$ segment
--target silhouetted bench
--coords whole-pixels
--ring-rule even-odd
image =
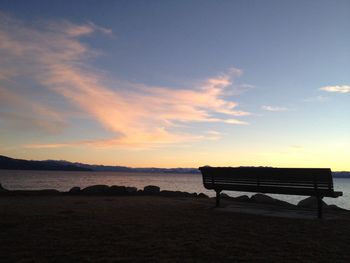
[[[315,196],[318,201],[318,217],[322,218],[322,197],[335,197],[342,196],[342,192],[336,192],[333,188],[333,180],[331,170],[327,168],[284,168],[238,167],[214,167],[206,166],[198,168],[202,172],[204,188],[216,191],[216,206],[220,205],[220,192],[224,190],[265,193],[293,195],[310,196]]]

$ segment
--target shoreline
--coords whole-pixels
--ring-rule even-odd
[[[142,190],[135,187],[114,185],[110,186],[104,185],[94,185],[82,188],[76,186],[71,188],[69,191],[59,191],[55,189],[25,190],[10,190],[3,188],[0,183],[0,197],[5,196],[74,196],[153,196],[170,197],[215,199],[215,198],[202,193],[180,191],[162,190],[159,186],[151,185],[145,186]],[[248,197],[248,195],[243,195],[236,197],[229,196],[225,193],[221,193],[221,199],[227,199],[225,200],[241,203],[260,204],[271,205],[283,208],[289,208],[316,209],[317,205],[317,201],[315,197],[310,196],[303,199],[296,204],[293,204],[270,196],[266,194],[256,193]],[[350,211],[332,204],[328,204],[322,200],[324,209],[342,211]]]

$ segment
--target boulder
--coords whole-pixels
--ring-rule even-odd
[[[275,201],[275,199],[267,195],[261,194],[255,194],[251,196],[250,200],[253,202],[258,203],[273,204]]]
[[[126,193],[129,194],[136,194],[137,192],[137,188],[135,187],[126,187]]]
[[[310,197],[309,197],[298,202],[297,206],[299,207],[306,208],[317,208],[318,206],[318,202],[316,197],[312,196]],[[323,201],[322,200],[323,206],[323,207],[327,207],[328,205]]]
[[[208,198],[208,195],[207,195],[203,193],[200,193],[196,196],[199,198]]]
[[[191,193],[179,191],[172,191],[166,190],[162,190],[160,193],[160,195],[170,197],[196,197],[197,195],[197,193]]]
[[[182,192],[180,192],[183,197],[197,197],[197,193]]]
[[[44,189],[42,190],[36,190],[32,191],[35,192],[39,195],[59,195],[62,193],[55,189]]]
[[[250,200],[250,199],[247,195],[244,195],[236,197],[235,196],[234,200],[240,202],[249,202]]]
[[[32,196],[48,196],[52,195],[54,196],[59,195],[62,193],[55,189],[43,189],[41,190],[16,190],[10,191],[8,192],[12,194],[10,195],[15,195]]]
[[[183,192],[178,191],[162,190],[160,193],[161,196],[172,197],[179,197],[183,196]]]
[[[0,192],[8,192],[8,190],[2,187],[1,183],[0,185]]]
[[[110,187],[109,190],[110,194],[115,195],[126,195],[127,193],[127,188],[124,186],[120,186],[114,185]]]
[[[225,199],[230,199],[233,197],[231,197],[225,193],[221,193],[220,196],[220,198]]]
[[[105,194],[108,194],[110,189],[110,187],[106,185],[92,185],[94,186],[90,186],[83,189],[80,191],[84,194],[93,195]]]
[[[147,185],[149,186],[145,186],[143,190],[143,193],[147,195],[156,195],[160,193],[160,187],[152,185]]]
[[[346,209],[336,206],[338,205],[330,204],[332,205],[328,205],[327,208],[328,209],[337,210],[348,211]]]
[[[73,187],[67,192],[71,194],[76,194],[80,193],[81,189],[80,187]]]
[[[290,207],[294,207],[294,205],[289,203],[285,201],[279,200],[271,197],[267,195],[261,194],[260,195],[259,193],[252,196],[251,195],[250,201],[256,203],[269,204],[283,206]]]

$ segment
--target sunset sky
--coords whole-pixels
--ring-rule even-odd
[[[10,1],[0,0],[0,154],[16,158],[33,159],[61,159],[88,163],[142,167],[196,167],[204,165],[228,166],[329,167],[336,171],[350,169],[350,1],[102,1]]]

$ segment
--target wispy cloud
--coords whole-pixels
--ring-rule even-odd
[[[327,92],[344,93],[350,93],[350,85],[342,85],[340,86],[336,85],[334,86],[329,86],[321,87],[320,90],[327,91]]]
[[[310,97],[303,100],[305,102],[325,102],[329,100],[329,98],[325,96],[319,95],[318,96]]]
[[[275,106],[267,105],[263,105],[261,108],[264,110],[268,111],[277,112],[288,111],[289,109],[285,107]]]
[[[22,91],[26,87],[14,88],[21,86],[23,79],[33,82],[38,92],[46,92],[58,94],[60,99],[70,103],[75,109],[83,112],[99,123],[107,130],[115,134],[114,138],[105,138],[87,141],[81,140],[74,142],[30,145],[34,147],[63,147],[75,145],[145,147],[207,139],[214,135],[205,133],[197,135],[185,133],[179,128],[183,125],[193,125],[198,122],[219,122],[237,125],[248,124],[238,118],[251,114],[249,112],[237,109],[238,103],[226,99],[235,78],[242,74],[241,70],[233,68],[219,75],[205,80],[190,87],[178,88],[149,86],[138,83],[130,83],[116,79],[106,73],[94,68],[89,61],[100,53],[80,41],[80,37],[100,33],[111,35],[111,30],[89,23],[81,25],[73,24],[67,21],[38,23],[33,26],[29,26],[5,14],[0,13],[0,54],[2,62],[0,66],[0,77],[6,84],[1,87],[4,94],[13,94],[24,105],[27,98],[21,98]],[[43,106],[39,101],[35,101],[29,108],[50,120],[51,118],[64,121],[61,117],[60,110],[53,110],[48,106]]]
[[[66,120],[62,113],[56,111],[48,106],[43,104],[39,104],[33,101],[28,98],[25,98],[15,93],[10,90],[0,87],[0,104],[2,107],[6,107],[7,111],[0,111],[0,120],[4,121],[9,125],[11,129],[21,129],[25,131],[32,130],[39,131],[50,134],[57,134],[63,131],[68,125]]]

